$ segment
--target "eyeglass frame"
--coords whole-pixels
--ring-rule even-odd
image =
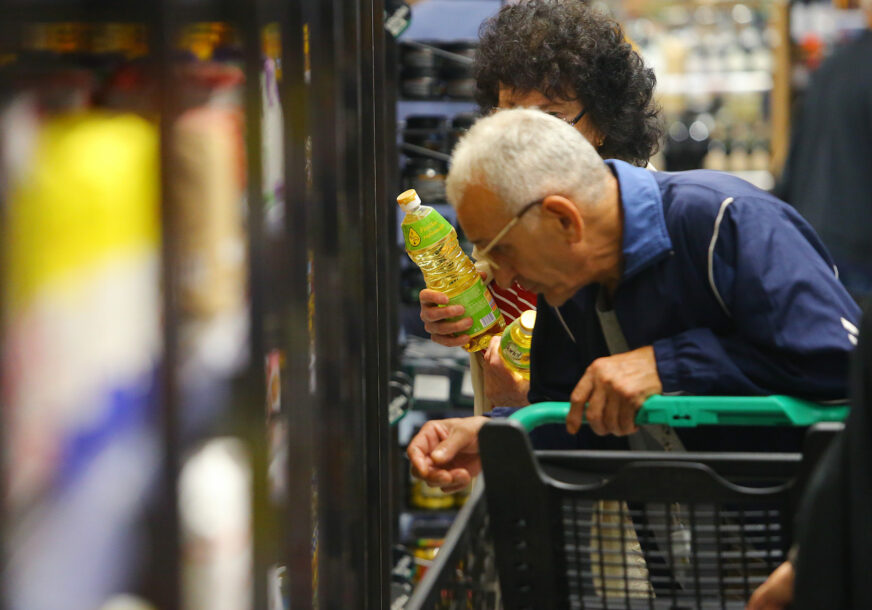
[[[569,125],[574,127],[581,119],[586,113],[587,108],[582,108],[582,109],[576,117],[570,121],[566,121]],[[559,118],[561,117],[556,117]]]
[[[587,108],[583,108],[572,120],[568,120],[560,116],[559,117],[559,113],[553,112],[547,112],[549,115],[559,119],[574,127],[581,119],[586,114]],[[494,107],[491,112],[500,110],[500,108]]]

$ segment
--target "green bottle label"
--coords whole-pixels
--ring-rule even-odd
[[[425,216],[416,219],[410,223],[402,223],[402,229],[407,251],[415,251],[424,249],[432,246],[450,234],[453,229],[450,223],[434,210],[430,210]]]
[[[501,318],[501,314],[491,294],[479,278],[471,287],[458,295],[449,299],[449,305],[464,305],[465,313],[457,319],[468,317],[472,318],[473,324],[464,334],[472,336],[477,334],[493,325]]]
[[[517,319],[513,324],[506,328],[502,336],[500,346],[503,358],[512,365],[521,370],[529,370],[530,366],[530,346],[520,345],[513,340],[512,336],[513,325],[517,323]]]

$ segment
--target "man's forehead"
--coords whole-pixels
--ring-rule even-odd
[[[466,211],[479,211],[496,212],[501,210],[505,207],[495,193],[489,187],[476,183],[472,183],[466,188],[457,206],[458,212],[462,209],[466,209]]]
[[[490,188],[475,183],[466,189],[457,206],[457,213],[458,219],[468,239],[473,243],[488,241],[498,230],[508,215],[504,205]]]

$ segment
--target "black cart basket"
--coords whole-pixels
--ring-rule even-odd
[[[406,608],[523,609],[743,608],[754,589],[785,559],[791,542],[793,508],[808,472],[833,434],[842,427],[839,423],[818,423],[809,430],[803,453],[667,453],[633,451],[539,451],[534,454],[525,431],[544,423],[563,422],[568,411],[567,403],[531,405],[509,420],[495,420],[482,427],[478,438],[486,483],[480,482],[448,533],[439,555],[415,591]],[[840,422],[846,415],[847,407],[824,407],[788,398],[649,398],[636,422],[642,425],[696,426],[701,424],[809,425],[817,422]]]

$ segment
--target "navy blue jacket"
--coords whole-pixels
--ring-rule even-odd
[[[729,174],[702,170],[677,173],[652,172],[614,160],[607,162],[619,181],[624,218],[623,248],[624,269],[612,303],[630,349],[653,345],[664,394],[743,395],[782,393],[822,401],[845,400],[849,355],[855,344],[860,309],[838,281],[832,259],[813,230],[793,208],[769,194]],[[597,358],[609,355],[595,310],[596,284],[582,288],[558,310],[541,298],[532,344],[530,401],[567,400],[588,366]]]

